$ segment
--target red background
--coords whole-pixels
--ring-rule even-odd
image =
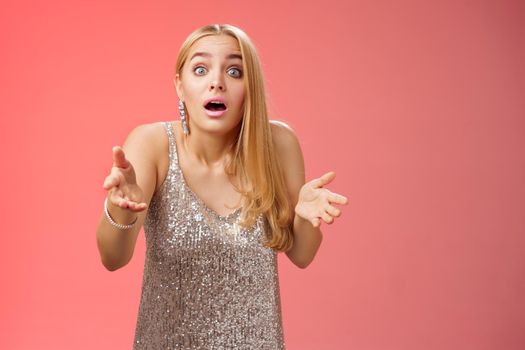
[[[424,349],[525,349],[525,111],[525,7],[523,1],[269,1],[261,2],[223,1],[178,2],[174,1],[3,1],[0,16],[0,121],[3,243],[1,252],[0,349],[131,349],[140,295],[145,247],[142,232],[131,264],[115,272],[106,271],[100,262],[94,232],[103,207],[103,181],[111,166],[111,146],[121,143],[132,128],[141,123],[178,119],[176,93],[171,81],[177,52],[184,38],[195,28],[211,23],[230,23],[245,29],[257,46],[264,66],[272,118],[286,121],[296,130],[304,151],[308,180],[332,169],[338,174],[330,188],[349,197],[349,204],[334,225],[323,225],[324,240],[316,259],[306,270],[297,269],[282,253],[279,257],[285,337],[289,349],[419,350]]]

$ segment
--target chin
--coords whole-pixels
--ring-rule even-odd
[[[207,119],[203,122],[195,123],[197,128],[205,132],[213,134],[219,134],[223,135],[227,134],[231,132],[240,126],[241,120],[235,121],[227,121],[223,118],[213,118],[206,116]],[[191,125],[190,127],[190,134],[191,132]]]

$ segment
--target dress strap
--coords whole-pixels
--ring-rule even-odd
[[[177,163],[176,143],[174,130],[171,122],[167,121],[163,123],[167,133],[168,137],[169,148],[169,152],[170,168],[174,167]]]

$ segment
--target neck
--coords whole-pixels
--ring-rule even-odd
[[[189,135],[184,138],[184,145],[188,154],[195,158],[197,161],[207,167],[211,168],[224,165],[225,161],[230,154],[230,151],[237,139],[241,124],[226,134],[211,133],[200,130],[194,126],[192,128]]]

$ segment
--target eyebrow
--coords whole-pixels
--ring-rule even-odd
[[[206,52],[196,52],[191,56],[190,61],[194,58],[197,57],[204,57],[208,58],[212,56],[210,53]],[[230,59],[238,59],[242,60],[242,56],[241,54],[233,53],[231,54],[230,54],[225,58]]]

